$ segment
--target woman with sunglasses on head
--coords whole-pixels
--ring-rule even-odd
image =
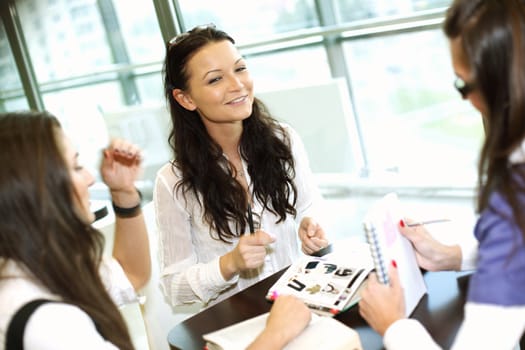
[[[479,161],[478,218],[474,233],[479,243],[475,271],[470,280],[465,308],[465,318],[455,339],[452,349],[514,349],[525,329],[525,216],[523,210],[525,206],[525,3],[521,0],[455,0],[447,12],[443,30],[449,39],[453,68],[459,80],[455,84],[464,99],[468,99],[482,114],[486,134]],[[439,348],[417,320],[403,319],[404,303],[396,269],[391,268],[392,283],[388,286],[379,284],[373,274],[359,304],[360,313],[379,334],[384,335],[384,343],[387,349],[430,349]],[[414,245],[420,266],[429,270],[459,270],[467,266],[468,255],[458,246],[446,246],[433,239],[424,227],[410,228],[400,222],[400,230]]]
[[[0,113],[0,211],[3,215],[0,224],[0,349],[133,349],[131,339],[117,305],[136,300],[136,290],[145,285],[150,275],[150,259],[147,233],[140,207],[140,196],[133,184],[140,172],[140,153],[136,147],[122,140],[114,140],[104,151],[101,166],[102,180],[109,187],[116,215],[113,257],[103,257],[104,236],[91,226],[95,218],[90,208],[88,187],[93,184],[94,178],[79,162],[78,155],[72,142],[64,133],[56,117],[43,112]]]
[[[197,302],[217,302],[282,269],[299,257],[302,252],[310,254],[328,245],[324,230],[310,217],[317,215],[321,198],[312,176],[302,142],[292,128],[273,119],[261,101],[254,97],[253,84],[246,62],[234,45],[234,40],[227,34],[210,26],[195,28],[168,42],[164,68],[165,93],[170,109],[172,128],[169,139],[175,159],[158,171],[154,193],[154,200],[161,245],[161,286],[170,304],[175,305]]]

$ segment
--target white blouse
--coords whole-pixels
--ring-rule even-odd
[[[107,341],[98,333],[91,318],[79,307],[63,303],[46,303],[35,310],[28,322],[24,334],[24,349],[29,350],[67,350],[71,349],[86,350],[96,349],[107,350],[118,350],[115,346]],[[30,300],[41,299],[61,300],[59,296],[52,294],[33,277],[29,275],[14,262],[9,261],[1,272],[0,285],[0,350],[5,350],[5,338],[8,324],[16,311]],[[119,263],[112,258],[103,258],[100,272],[102,279],[114,302],[119,305],[136,300],[137,296]]]
[[[265,262],[261,267],[243,273],[227,281],[223,277],[220,271],[219,258],[235,248],[238,238],[234,238],[231,245],[210,237],[210,227],[203,219],[203,213],[195,197],[188,192],[186,201],[178,190],[175,194],[173,188],[181,178],[180,172],[173,169],[170,162],[159,170],[153,194],[159,238],[159,245],[161,280],[161,288],[169,303],[174,306],[189,303],[200,302],[208,306],[220,301],[284,268],[303,255],[298,236],[298,224],[303,217],[310,216],[322,223],[321,215],[322,197],[315,183],[304,147],[297,133],[289,125],[282,124],[290,137],[292,153],[294,158],[296,175],[294,182],[297,188],[296,217],[287,216],[285,221],[276,224],[277,217],[266,210],[262,211],[262,205],[254,197],[253,212],[260,215],[260,226],[262,230],[276,237],[276,241],[267,248],[268,252]],[[243,161],[244,173],[251,190],[252,186],[247,169],[247,164]]]

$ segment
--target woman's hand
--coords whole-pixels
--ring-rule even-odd
[[[311,313],[307,306],[298,298],[290,295],[282,295],[276,299],[268,317],[265,329],[248,348],[250,350],[262,349],[267,350],[274,350],[281,349],[301,332],[308,324],[311,318]]]
[[[220,265],[223,276],[227,281],[235,275],[242,271],[256,268],[260,266],[264,263],[267,252],[266,246],[275,241],[275,238],[262,230],[258,230],[253,234],[249,234],[241,236],[237,245],[232,251],[220,258]]]
[[[379,282],[375,273],[371,273],[368,278],[367,285],[361,292],[361,299],[359,302],[359,311],[361,316],[366,320],[368,324],[382,336],[390,326],[396,321],[405,317],[405,304],[403,290],[400,284],[398,270],[391,265],[389,271],[390,285],[386,285]]]
[[[309,217],[304,217],[301,222],[298,233],[300,240],[301,240],[302,250],[304,253],[310,255],[321,249],[326,247],[329,243],[327,239],[324,231],[318,223],[314,219]]]
[[[141,174],[142,168],[141,169],[142,156],[139,148],[131,143],[122,139],[114,139],[106,149],[104,149],[100,170],[103,182],[109,187],[113,200],[118,206],[125,207],[134,207],[137,203],[137,192],[135,186],[135,182]]]
[[[409,227],[406,224],[414,221],[407,219],[406,221],[402,220],[399,224],[399,232],[411,242],[415,249],[417,261],[420,267],[429,271],[454,270],[459,270],[461,267],[462,255],[460,247],[458,245],[448,246],[441,243],[434,239],[429,233],[424,225]]]

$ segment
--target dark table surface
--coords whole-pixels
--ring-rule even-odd
[[[168,341],[171,349],[180,349],[184,350],[197,349],[203,349],[204,345],[202,335],[207,333],[264,313],[270,311],[271,305],[265,298],[266,292],[284,271],[284,269],[237,294],[193,316],[172,328],[168,335]],[[438,344],[445,348],[450,347],[463,319],[463,308],[469,276],[468,274],[452,272],[426,272],[424,277],[429,292],[421,300],[411,316],[421,322],[428,330]],[[349,310],[334,317],[359,332],[363,350],[383,349],[381,337],[369,327],[359,314],[358,304]]]

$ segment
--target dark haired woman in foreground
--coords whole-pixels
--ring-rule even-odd
[[[150,277],[150,260],[147,232],[140,208],[140,197],[134,185],[140,170],[140,155],[135,146],[121,140],[115,140],[105,149],[101,167],[102,179],[110,190],[116,215],[113,258],[102,258],[104,242],[102,234],[93,228],[94,215],[90,210],[88,187],[93,184],[94,178],[79,162],[77,153],[70,139],[66,137],[56,118],[46,113],[26,112],[0,115],[0,212],[0,310],[0,349],[18,349],[20,345],[25,349],[133,349],[126,325],[117,307],[136,298],[135,290],[143,286]],[[24,328],[11,322],[15,313],[34,300],[52,301],[35,308]],[[15,332],[20,336],[20,343],[16,343]]]

